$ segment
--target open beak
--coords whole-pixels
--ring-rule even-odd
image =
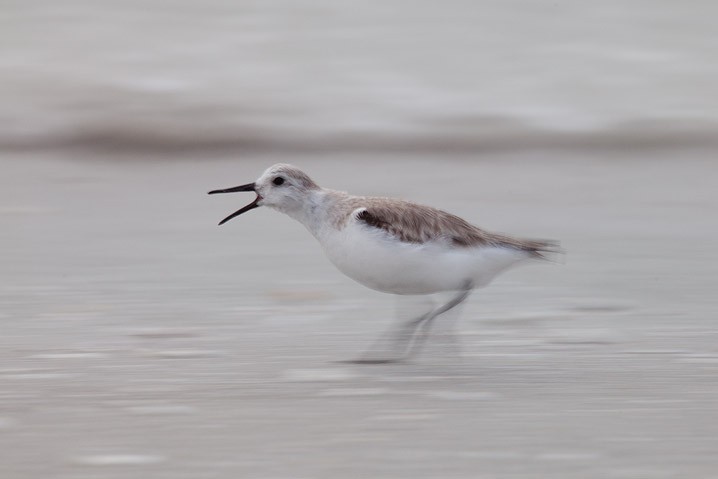
[[[252,191],[256,192],[255,187],[255,182],[235,187],[210,191],[208,194],[228,193]],[[223,224],[235,217],[240,215],[250,210],[259,207],[258,202],[263,198],[258,194],[254,201],[228,216],[221,221],[219,225]]]

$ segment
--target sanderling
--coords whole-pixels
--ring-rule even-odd
[[[472,289],[486,285],[500,273],[517,264],[532,259],[545,259],[545,254],[562,252],[556,241],[519,239],[485,231],[452,214],[427,206],[392,198],[355,196],[342,192],[319,187],[308,175],[292,165],[277,164],[270,167],[254,182],[231,188],[210,191],[209,194],[255,191],[257,196],[252,202],[223,219],[220,224],[259,206],[268,206],[286,214],[302,223],[319,242],[329,260],[345,275],[374,290],[401,295],[422,295],[448,291],[457,292],[449,302],[403,325],[395,336],[406,347],[402,355],[389,360],[366,360],[357,362],[386,362],[405,358],[415,352],[417,341],[411,341],[420,325],[426,333],[435,318],[464,301]]]

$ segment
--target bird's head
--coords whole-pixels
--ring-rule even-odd
[[[319,188],[310,177],[296,167],[286,164],[275,164],[267,169],[255,182],[235,187],[210,191],[209,194],[226,193],[253,191],[257,195],[254,201],[228,216],[219,223],[221,225],[233,218],[259,206],[268,206],[285,213],[290,214],[302,208],[312,191]]]

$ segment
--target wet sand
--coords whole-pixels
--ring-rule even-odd
[[[138,153],[132,156],[61,152],[3,154],[0,158],[0,244],[2,287],[0,291],[0,477],[7,478],[396,478],[713,478],[718,467],[718,356],[716,243],[718,236],[715,150],[592,151],[530,152],[455,156],[355,155],[172,158]],[[288,161],[306,169],[320,184],[357,193],[398,196],[444,208],[486,228],[518,235],[560,239],[568,252],[566,264],[533,266],[512,271],[470,297],[459,318],[460,359],[433,342],[422,357],[408,364],[361,366],[337,362],[357,357],[393,321],[393,297],[367,290],[337,273],[302,226],[270,210],[256,210],[219,228],[215,223],[251,199],[242,195],[208,198],[205,191],[251,181],[271,162]]]

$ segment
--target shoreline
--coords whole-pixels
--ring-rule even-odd
[[[161,123],[85,126],[63,131],[32,135],[0,135],[0,152],[75,150],[166,153],[206,151],[214,152],[285,153],[323,153],[336,152],[359,153],[439,153],[450,154],[557,149],[570,151],[575,150],[645,150],[670,148],[718,148],[718,123],[684,120],[650,120],[626,122],[602,129],[568,131],[539,128],[516,121],[486,120],[483,125],[472,128],[468,125],[450,128],[418,129],[408,132],[357,131],[331,132],[324,134],[287,129],[247,127],[235,128],[219,125],[214,128]]]

